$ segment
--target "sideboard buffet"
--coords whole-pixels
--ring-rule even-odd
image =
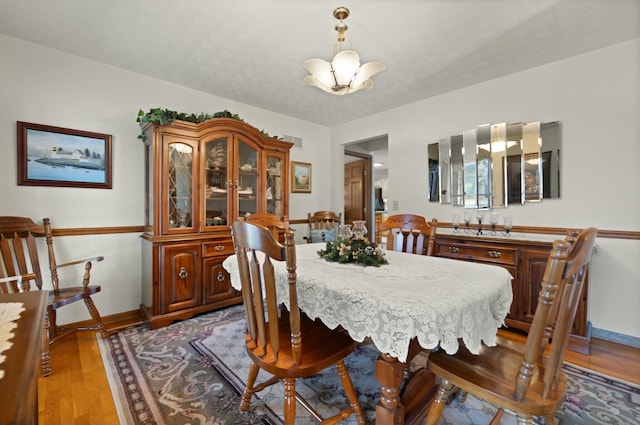
[[[176,320],[186,319],[200,313],[243,302],[241,295],[231,287],[228,274],[222,266],[223,260],[234,252],[229,225],[234,221],[256,212],[271,213],[281,218],[288,215],[289,152],[293,144],[269,137],[245,122],[230,118],[214,118],[198,124],[179,120],[165,125],[144,122],[142,128],[145,145],[145,230],[142,236],[142,312],[152,328],[162,327]]]
[[[512,274],[513,302],[509,313],[505,321],[508,328],[520,330],[526,332],[530,328],[537,305],[538,297],[549,253],[552,248],[552,239],[536,237],[506,237],[486,235],[476,235],[474,230],[470,229],[467,233],[463,230],[458,233],[439,232],[436,236],[435,256],[459,260],[477,262],[501,266]],[[589,354],[587,310],[588,290],[588,282],[585,282],[583,293],[577,312],[569,343],[569,350]]]

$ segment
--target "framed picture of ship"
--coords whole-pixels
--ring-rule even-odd
[[[18,185],[93,188],[112,189],[112,183],[111,162],[112,158],[111,145],[112,139],[111,135],[44,125],[17,121],[18,161]]]

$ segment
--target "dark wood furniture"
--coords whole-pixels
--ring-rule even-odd
[[[175,320],[190,318],[199,313],[243,302],[240,293],[231,287],[227,273],[222,266],[224,259],[234,252],[229,227],[231,223],[250,214],[268,213],[281,217],[288,215],[289,151],[293,144],[265,136],[261,131],[242,121],[228,118],[215,118],[198,124],[178,120],[168,125],[144,124],[146,170],[146,221],[143,236],[143,258],[142,313],[152,328],[164,326]]]
[[[342,213],[335,213],[332,211],[326,211],[317,211],[312,214],[308,212],[309,235],[305,238],[308,243],[329,241],[335,239],[338,227],[340,225],[342,218]],[[325,240],[314,240],[313,233],[316,232],[321,232],[333,229],[334,234],[333,238],[325,238]]]
[[[0,411],[0,424],[4,425],[15,424],[38,424],[38,378],[40,367],[40,356],[42,352],[44,330],[43,332],[44,321],[47,305],[47,291],[33,291],[20,293],[0,294],[0,303],[13,302],[23,303],[24,310],[17,321],[17,326],[13,331],[14,335],[10,340],[12,347],[2,353],[6,358],[0,367],[4,372],[4,376],[0,381],[0,399],[3,407]]]
[[[390,216],[376,227],[376,241],[380,242],[381,237],[386,234],[387,240],[387,249],[392,250],[424,255],[434,255],[437,224],[437,219],[433,219],[429,224],[424,217],[418,215],[408,214],[399,214]]]
[[[45,332],[46,342],[42,348],[42,375],[47,377],[51,372],[50,352],[49,346],[68,334],[77,330],[98,330],[104,338],[108,337],[109,333],[103,324],[101,317],[91,297],[101,291],[101,285],[90,285],[90,274],[93,263],[102,261],[104,257],[98,256],[61,264],[57,264],[54,252],[52,231],[49,219],[44,217],[42,226],[35,223],[28,217],[1,216],[0,221],[0,257],[6,276],[20,276],[21,280],[20,286],[14,282],[9,286],[0,287],[0,292],[25,292],[33,289],[42,290],[44,281],[38,254],[38,238],[46,243],[52,288],[49,292],[46,310]],[[58,326],[56,320],[56,313],[58,309],[78,301],[84,301],[94,323],[92,327],[80,327]],[[60,282],[58,270],[69,266],[84,265],[84,273],[81,285],[73,286]],[[0,277],[6,277],[2,274],[3,267],[0,267]]]
[[[552,245],[551,241],[524,239],[519,239],[515,237],[503,237],[481,236],[466,233],[450,234],[438,233],[436,237],[435,252],[436,256],[460,260],[498,265],[508,270],[514,278],[512,282],[514,300],[510,312],[505,321],[506,325],[510,328],[527,332],[530,328],[538,303],[538,295]],[[587,354],[589,350],[587,312],[588,285],[586,280],[584,289],[579,303],[574,325],[570,337],[569,349],[575,351]]]
[[[327,328],[320,320],[312,320],[299,311],[296,288],[296,249],[292,230],[286,229],[284,246],[277,242],[268,228],[241,221],[232,224],[232,230],[247,320],[246,348],[252,363],[249,370],[246,387],[243,393],[240,410],[248,411],[252,394],[282,380],[284,387],[284,424],[291,425],[295,423],[296,400],[306,408],[311,408],[296,391],[296,379],[309,377],[335,365],[342,384],[351,405],[320,423],[333,424],[354,414],[359,425],[365,425],[365,418],[343,359],[355,349],[355,344],[347,333]],[[272,261],[286,261],[289,287],[289,309],[285,310],[278,305],[274,271]],[[262,383],[256,385],[256,379],[260,368],[273,376]],[[258,258],[257,252],[265,256]]]
[[[544,417],[547,424],[556,424],[555,413],[564,402],[567,385],[567,377],[561,368],[568,343],[568,339],[580,299],[597,233],[596,228],[588,228],[578,235],[570,235],[563,241],[554,242],[545,270],[534,319],[524,347],[511,341],[506,341],[493,347],[483,347],[478,355],[471,354],[464,346],[456,353],[449,356],[441,350],[430,353],[427,368],[440,378],[440,387],[427,415],[425,425],[437,425],[445,405],[452,393],[459,390],[485,400],[500,408],[491,424],[497,424],[504,411],[515,415],[519,423],[532,423],[533,417]]]
[[[242,221],[246,221],[250,223],[257,224],[261,225],[270,229],[275,239],[282,243],[284,242],[284,230],[289,227],[288,222],[288,218],[281,219],[274,214],[268,213],[255,213],[239,219]]]

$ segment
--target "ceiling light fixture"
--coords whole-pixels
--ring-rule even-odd
[[[334,27],[338,34],[338,40],[334,47],[334,59],[330,62],[320,59],[310,59],[304,62],[304,67],[311,73],[303,79],[303,84],[314,86],[334,95],[342,95],[352,93],[364,88],[370,89],[374,86],[371,77],[386,68],[384,64],[377,62],[371,62],[361,65],[358,53],[352,50],[342,50],[342,45],[345,40],[345,33],[349,27],[342,21],[349,16],[349,10],[345,7],[339,7],[334,10],[333,15],[340,22]]]

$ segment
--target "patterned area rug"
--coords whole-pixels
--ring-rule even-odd
[[[98,339],[121,424],[143,425],[164,424],[178,425],[189,424],[215,425],[232,424],[282,424],[282,385],[275,385],[253,397],[250,413],[239,412],[238,407],[249,363],[243,343],[244,315],[241,305],[204,315],[155,330],[137,327],[122,331],[105,340]],[[601,424],[640,425],[640,387],[565,364],[564,368],[569,377],[569,389],[564,406],[557,415],[563,425],[582,425]],[[374,377],[374,361],[378,354],[374,346],[362,345],[346,359],[348,367],[368,419],[372,421],[380,389]],[[347,404],[335,371],[331,368],[316,376],[298,382],[297,390],[322,413],[332,412]],[[495,407],[469,396],[465,403],[453,402],[445,409],[441,425],[471,425],[488,423],[495,412]],[[296,424],[313,424],[317,423],[298,405]],[[502,425],[516,424],[512,417],[504,415]],[[356,423],[352,418],[348,423]]]

